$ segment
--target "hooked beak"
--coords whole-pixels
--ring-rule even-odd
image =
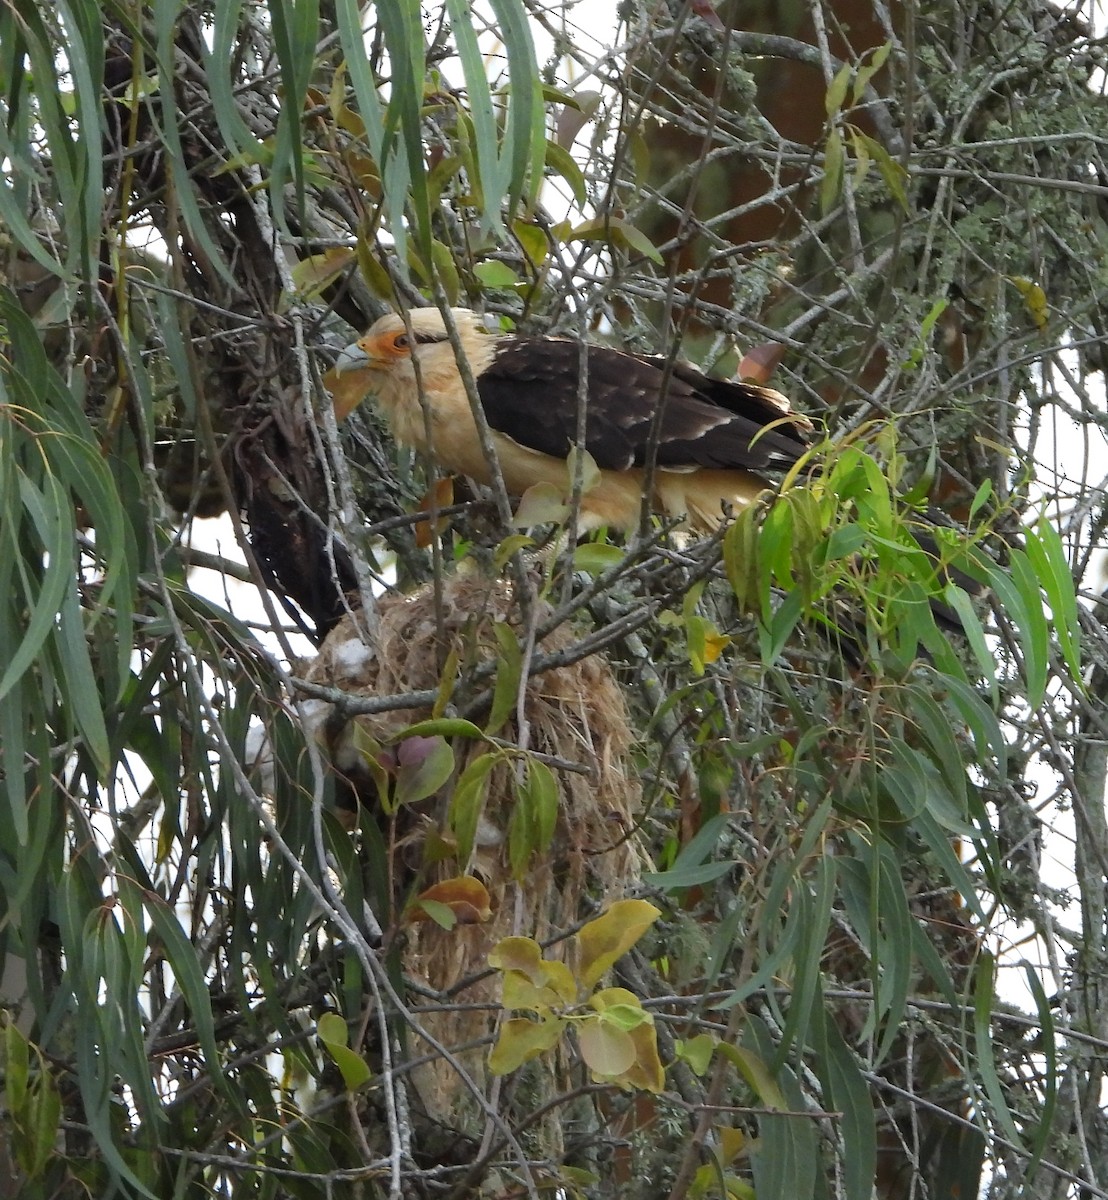
[[[359,343],[353,343],[343,348],[336,359],[333,369],[336,375],[341,375],[349,371],[363,369],[369,366],[372,360]]]
[[[323,382],[331,393],[336,418],[341,424],[362,401],[372,385],[373,371],[376,361],[360,344],[355,343],[343,348],[334,364],[324,375]]]

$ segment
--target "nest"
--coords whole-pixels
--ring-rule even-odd
[[[632,734],[624,698],[607,661],[595,655],[568,666],[549,670],[528,679],[523,706],[528,729],[528,749],[563,763],[579,764],[580,770],[554,769],[559,788],[559,810],[553,841],[543,854],[533,856],[522,884],[514,879],[508,860],[508,827],[515,800],[511,761],[493,769],[473,857],[467,864],[452,858],[427,866],[422,849],[432,837],[439,846],[453,779],[436,797],[398,813],[394,850],[394,875],[400,888],[419,893],[438,882],[464,873],[479,878],[489,892],[491,915],[484,923],[460,924],[448,931],[428,921],[407,924],[403,961],[408,978],[466,1008],[422,1013],[419,1024],[447,1048],[482,1041],[481,1049],[458,1055],[472,1079],[482,1083],[489,1040],[496,1026],[499,985],[495,975],[467,982],[487,970],[488,951],[504,936],[521,935],[543,940],[595,913],[597,904],[621,896],[638,877],[643,860],[632,833],[642,794],[636,774],[628,766]],[[437,620],[434,590],[425,586],[411,595],[382,598],[374,644],[368,645],[349,616],[332,631],[307,673],[309,679],[356,694],[384,696],[440,687],[439,664],[450,658],[466,669],[497,657],[494,624],[505,622],[522,638],[519,612],[504,584],[458,575],[443,582],[442,621]],[[416,1072],[417,1085],[430,1116],[468,1126],[479,1115],[456,1071],[441,1058]],[[407,710],[353,718],[375,742],[385,744],[430,713]],[[455,738],[455,780],[470,760],[490,749],[486,743]],[[562,650],[574,643],[573,631],[562,625],[536,646],[536,655]],[[519,732],[514,711],[498,737],[517,745]],[[337,751],[339,769],[354,768],[349,751]],[[337,743],[349,747],[354,740],[348,727]],[[405,896],[393,897],[399,911]]]

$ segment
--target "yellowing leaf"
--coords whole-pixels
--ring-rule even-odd
[[[745,1047],[721,1042],[718,1048],[720,1053],[726,1056],[737,1068],[753,1089],[763,1105],[769,1108],[783,1110],[788,1108],[785,1097],[763,1060],[756,1054]]]
[[[1046,295],[1042,287],[1031,280],[1024,277],[1009,277],[1009,279],[1021,294],[1027,309],[1038,328],[1043,329],[1047,326],[1049,318],[1048,304]]]
[[[510,1010],[527,1010],[544,1013],[571,1005],[576,998],[576,984],[568,967],[558,962],[544,963],[542,972],[537,975],[529,975],[516,971],[505,971],[503,979],[502,1006]]]
[[[576,1032],[583,1060],[598,1080],[612,1080],[630,1070],[635,1061],[635,1046],[630,1034],[615,1027],[606,1024],[598,1018],[588,1018],[576,1024]]]
[[[494,572],[498,574],[502,569],[517,552],[530,546],[534,545],[534,539],[525,534],[519,533],[509,535],[498,544],[494,557]]]
[[[511,1018],[502,1024],[497,1042],[490,1053],[488,1065],[493,1074],[502,1075],[509,1073],[553,1047],[559,1039],[565,1023],[561,1018],[551,1017],[541,1021],[534,1021],[523,1018]]]
[[[730,644],[731,638],[720,633],[713,622],[695,613],[685,619],[687,645],[689,660],[695,674],[702,675],[706,666],[716,661],[726,646]]]
[[[623,900],[614,902],[603,915],[585,925],[576,936],[581,954],[581,981],[585,987],[592,987],[615,962],[634,945],[661,914],[655,906],[643,900]]]
[[[319,254],[312,255],[298,262],[291,270],[291,278],[296,289],[302,298],[310,298],[316,295],[337,279],[355,260],[356,254],[354,247],[336,247]]]
[[[546,231],[537,225],[522,221],[513,222],[512,230],[527,258],[536,267],[542,264],[548,255],[550,247]]]
[[[565,963],[543,959],[538,942],[526,937],[509,937],[501,940],[488,955],[488,965],[505,972],[503,1005],[507,1008],[527,1008],[556,1007],[573,1003],[577,994],[577,983]]]
[[[716,1130],[719,1144],[718,1155],[720,1162],[724,1165],[730,1164],[741,1154],[745,1153],[749,1146],[749,1140],[743,1130],[727,1126],[719,1126]]]
[[[575,445],[570,447],[567,457],[568,488],[572,490],[577,470],[578,459],[580,459],[582,479],[582,495],[587,495],[601,483],[601,471],[592,455],[586,450]]]
[[[664,1069],[658,1053],[656,1029],[652,1020],[630,1031],[629,1035],[633,1043],[635,1054],[635,1061],[622,1078],[616,1081],[627,1086],[657,1094],[664,1089]]]
[[[834,116],[841,108],[845,99],[849,85],[852,72],[851,64],[844,63],[840,68],[829,87],[825,97],[825,110],[828,116]]]
[[[560,524],[565,521],[569,511],[564,501],[564,494],[557,486],[548,482],[539,482],[525,490],[511,522],[517,528],[530,528],[545,524]]]
[[[730,635],[723,635],[716,632],[711,632],[705,634],[704,651],[704,663],[709,664],[715,662],[719,657],[723,649],[731,643]]]
[[[488,955],[487,961],[490,966],[505,971],[518,971],[530,977],[534,978],[539,970],[542,959],[541,949],[535,940],[527,937],[512,936],[501,939]]]

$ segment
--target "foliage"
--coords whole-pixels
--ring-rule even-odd
[[[15,1197],[485,1195],[546,1190],[601,1197],[1102,1196],[1108,1137],[1100,1109],[1105,1041],[1104,637],[1094,553],[1103,538],[1104,202],[1102,47],[1072,6],[981,2],[954,22],[946,5],[622,4],[616,38],[574,24],[590,6],[301,0],[197,5],[15,2],[0,23],[0,937],[3,1081],[0,1192]],[[368,412],[339,434],[325,385],[340,348],[390,304],[469,304],[514,327],[682,355],[774,384],[826,429],[802,464],[713,536],[698,540],[647,521],[636,537],[577,539],[574,500],[549,489],[488,501],[397,454]],[[1042,828],[1074,816],[1067,876],[1057,890],[1045,870]],[[234,561],[193,544],[203,517],[229,513]],[[597,467],[583,452],[570,462],[567,492],[587,492]],[[396,639],[382,641],[392,587]]]

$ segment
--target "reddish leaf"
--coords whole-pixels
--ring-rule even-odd
[[[721,32],[725,29],[724,24],[709,0],[690,0],[690,11],[704,20],[713,28]]]
[[[490,896],[484,885],[473,876],[458,876],[435,884],[420,893],[408,918],[415,923],[435,918],[419,905],[426,901],[443,905],[450,909],[458,925],[475,924],[487,922],[492,914]]]
[[[447,507],[454,503],[454,476],[438,478],[422,499],[419,506],[419,512],[429,512]],[[415,527],[415,539],[418,547],[424,549],[429,547],[436,536],[444,531],[448,523],[447,519],[439,517],[432,528],[432,521],[419,521]]]
[[[758,384],[766,384],[784,357],[785,347],[777,343],[770,342],[760,344],[747,352],[739,363],[737,374],[740,379]]]
[[[585,91],[575,95],[575,105],[568,105],[563,108],[557,119],[555,142],[566,149],[570,149],[577,135],[598,109],[601,94],[597,91]]]

